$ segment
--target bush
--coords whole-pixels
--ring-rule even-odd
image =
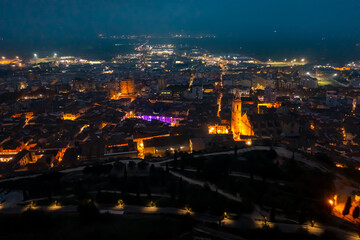
[[[49,216],[45,214],[45,212],[41,210],[39,210],[28,208],[30,209],[28,209],[22,213],[22,218],[24,226],[26,226],[32,228],[40,228],[49,227],[51,224],[51,220]]]
[[[100,213],[98,208],[93,200],[89,199],[89,200],[81,202],[78,206],[78,211],[80,218],[81,222],[86,223],[88,223],[96,221],[99,217]]]
[[[115,162],[113,166],[114,166],[114,169],[118,170],[122,170],[125,166],[125,164],[119,161]]]

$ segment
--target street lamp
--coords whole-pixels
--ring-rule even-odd
[[[56,210],[61,208],[62,207],[60,203],[59,202],[55,200],[51,206],[48,208],[51,210]]]
[[[192,209],[188,206],[190,205],[186,205],[185,208],[186,214],[191,214],[192,213]]]
[[[156,206],[155,202],[154,201],[150,201],[148,205],[150,208],[155,208]]]
[[[31,210],[32,210],[36,208],[36,205],[32,200],[27,206],[28,209]]]
[[[264,226],[267,227],[268,225],[268,220],[266,216],[264,216]]]
[[[314,227],[315,223],[315,221],[313,219],[311,222],[311,227]]]
[[[117,206],[119,208],[123,208],[125,204],[124,205],[124,201],[120,199],[119,201],[118,199]]]

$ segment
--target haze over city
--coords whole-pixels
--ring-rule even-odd
[[[283,57],[285,48],[288,54],[302,52],[312,59],[334,61],[338,58],[342,61],[349,60],[360,53],[360,31],[358,27],[358,19],[360,19],[360,2],[355,0],[342,1],[338,0],[327,1],[323,0],[285,1],[278,0],[272,1],[261,0],[255,1],[242,0],[238,1],[228,0],[220,2],[213,0],[207,1],[203,0],[197,1],[184,0],[180,1],[165,1],[161,0],[149,1],[101,1],[95,0],[79,1],[63,0],[50,1],[11,1],[5,0],[0,2],[0,40],[0,51],[6,53],[14,55],[21,55],[16,50],[21,49],[25,53],[29,54],[36,50],[51,51],[54,47],[58,51],[62,50],[69,51],[78,49],[82,45],[100,51],[96,36],[101,33],[109,35],[138,34],[214,34],[220,40],[197,44],[204,44],[209,48],[222,53],[234,51],[266,58],[270,55],[277,55]],[[339,49],[334,48],[338,44]]]

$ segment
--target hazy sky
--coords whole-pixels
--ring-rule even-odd
[[[15,39],[53,39],[91,37],[99,33],[123,34],[132,33],[175,33],[179,32],[192,33],[210,33],[226,37],[231,36],[249,39],[317,39],[322,37],[340,39],[348,39],[355,40],[360,39],[360,0],[354,0],[200,0],[129,0],[125,1],[97,0],[0,0],[0,36],[8,40]]]

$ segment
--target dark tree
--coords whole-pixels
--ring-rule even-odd
[[[276,218],[276,208],[274,207],[273,206],[270,212],[270,218],[269,218],[271,222],[275,222]]]
[[[305,213],[303,209],[301,211],[300,209],[299,220],[299,224],[301,224],[301,225],[305,223],[306,219]]]
[[[175,183],[172,183],[169,190],[170,190],[171,198],[171,200],[175,200],[176,192],[176,188],[174,184]]]
[[[129,161],[128,166],[130,169],[134,169],[136,166],[135,162],[131,161]]]
[[[185,166],[184,157],[181,157],[180,160],[180,165],[181,171],[184,171]]]
[[[269,151],[268,152],[268,157],[270,160],[274,160],[277,156],[277,153],[273,147],[271,146]]]
[[[358,218],[360,214],[360,210],[359,206],[356,206],[352,214],[354,219]]]
[[[250,186],[253,186],[254,180],[254,175],[253,171],[251,171],[250,176]]]
[[[28,200],[28,194],[26,190],[23,190],[23,199],[24,201]]]
[[[125,164],[124,169],[124,180],[126,183],[127,179],[127,168]]]
[[[151,195],[151,189],[149,186],[147,189],[147,195],[150,200],[152,196]]]
[[[200,164],[201,163],[197,162],[196,167],[196,176],[199,177],[200,177]]]
[[[136,191],[136,199],[139,204],[140,201],[140,193],[138,188]]]
[[[173,163],[173,167],[176,171],[177,169],[177,161],[175,157]]]
[[[150,172],[152,172],[152,174],[155,170],[155,168],[154,164],[151,164],[150,168]]]
[[[179,198],[182,198],[183,196],[183,180],[184,179],[180,178],[179,183]]]
[[[49,167],[51,163],[51,161],[50,157],[47,157],[46,159],[46,163],[47,163]]]
[[[142,161],[137,164],[138,168],[143,170],[147,169],[148,165],[149,165],[148,162],[147,162],[143,160],[144,161]]]
[[[345,216],[349,214],[351,206],[351,197],[349,197],[348,196],[347,201],[344,208],[343,213],[342,211],[343,216]]]
[[[52,190],[50,187],[47,192],[48,196],[48,200],[51,201],[52,199]]]
[[[163,171],[161,171],[161,182],[162,186],[164,186],[166,182],[166,173]]]

